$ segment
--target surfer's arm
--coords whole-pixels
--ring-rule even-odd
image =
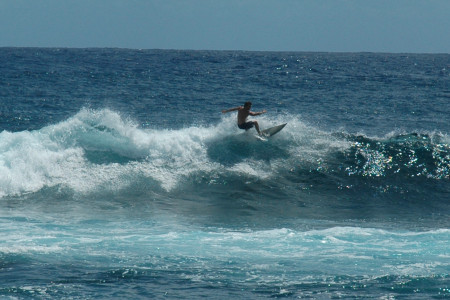
[[[263,114],[267,112],[268,111],[264,110],[260,112],[250,112],[249,114],[252,116],[257,116]]]
[[[233,111],[239,110],[243,107],[240,106],[238,107],[237,107],[225,110],[222,110],[222,113],[225,113]]]

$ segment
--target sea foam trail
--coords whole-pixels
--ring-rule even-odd
[[[293,284],[300,277],[314,275],[320,277],[347,274],[355,276],[382,276],[387,274],[406,276],[430,276],[447,273],[449,267],[448,256],[445,251],[450,232],[446,229],[419,232],[403,231],[394,231],[372,228],[348,227],[332,227],[325,229],[300,231],[284,228],[265,230],[228,230],[211,228],[207,231],[185,225],[168,230],[162,230],[151,223],[131,221],[121,223],[120,229],[115,222],[105,223],[101,226],[91,227],[87,230],[84,223],[67,225],[35,226],[36,222],[17,222],[4,233],[8,243],[0,243],[0,252],[7,254],[26,255],[62,255],[76,265],[84,265],[75,262],[80,258],[85,262],[94,263],[101,256],[110,267],[115,264],[145,268],[147,262],[158,261],[158,267],[162,269],[173,267],[202,276],[202,272],[197,273],[195,265],[190,271],[188,262],[196,261],[212,271],[218,267],[245,277],[242,273],[250,272],[268,281],[280,279],[276,275],[281,272],[285,275],[284,279]],[[336,263],[330,265],[330,259]]]
[[[240,178],[245,181],[271,180],[296,185],[300,179],[307,183],[314,174],[330,177],[336,187],[354,184],[345,182],[350,178],[365,180],[370,177],[393,178],[410,178],[420,176],[430,179],[449,179],[450,153],[447,136],[438,134],[407,134],[375,138],[345,133],[329,133],[304,124],[295,116],[283,116],[273,119],[264,116],[259,119],[261,126],[265,128],[282,123],[288,123],[284,130],[266,142],[255,139],[253,130],[244,133],[236,127],[234,117],[226,116],[217,124],[206,126],[192,126],[176,130],[162,129],[144,129],[132,121],[124,118],[118,113],[107,109],[97,110],[83,109],[71,118],[35,131],[10,132],[4,131],[0,133],[0,197],[24,194],[51,187],[68,187],[74,191],[83,193],[98,190],[119,190],[138,182],[147,182],[150,187],[171,191],[189,177],[209,178],[210,183],[225,182],[232,178]]]

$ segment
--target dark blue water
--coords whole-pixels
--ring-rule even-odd
[[[97,49],[0,48],[0,296],[9,299],[38,298],[231,298],[312,298],[426,299],[450,297],[450,136],[450,55],[351,53],[311,53]],[[284,130],[264,142],[254,137],[255,131],[243,132],[236,127],[236,113],[221,114],[222,110],[240,105],[251,100],[255,111],[266,109],[268,113],[255,118],[263,129],[286,122]]]

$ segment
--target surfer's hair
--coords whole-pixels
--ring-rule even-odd
[[[248,107],[252,105],[252,102],[248,101],[244,103],[244,107]]]

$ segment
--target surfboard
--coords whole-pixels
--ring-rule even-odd
[[[262,130],[261,132],[262,136],[267,137],[273,136],[274,135],[283,129],[287,124],[288,123],[286,123],[266,129]]]

